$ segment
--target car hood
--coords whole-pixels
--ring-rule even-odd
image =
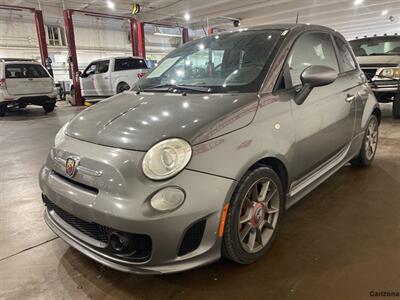
[[[360,65],[377,65],[375,66],[391,64],[396,65],[400,65],[400,56],[398,55],[388,56],[390,55],[384,55],[382,56],[361,56],[357,57],[357,59]]]
[[[222,135],[247,125],[252,121],[258,105],[258,98],[255,93],[241,94],[189,94],[185,95],[172,93],[153,93],[143,92],[139,94],[132,92],[127,92],[112,97],[86,109],[71,120],[66,130],[68,136],[85,141],[107,146],[142,151],[146,151],[157,142],[166,138],[177,137],[185,139],[194,145]]]

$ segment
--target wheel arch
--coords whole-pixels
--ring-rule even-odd
[[[379,107],[375,107],[372,113],[372,115],[375,115],[376,116],[378,120],[378,124],[382,123],[381,122],[381,111]]]
[[[127,80],[122,79],[118,81],[115,86],[115,92],[118,93],[118,89],[121,84],[125,84],[129,86],[131,89],[131,85],[127,82],[125,81]]]

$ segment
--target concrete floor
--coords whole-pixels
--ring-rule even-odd
[[[400,291],[400,121],[392,120],[390,106],[385,106],[378,151],[373,167],[362,169],[350,167],[345,167],[286,213],[280,233],[269,254],[259,262],[250,266],[239,266],[224,260],[202,268],[178,274],[162,276],[136,276],[111,270],[91,260],[68,246],[48,229],[42,219],[43,207],[37,182],[37,174],[52,144],[56,131],[80,109],[70,107],[59,107],[53,114],[45,115],[40,108],[31,108],[11,113],[0,121],[0,299],[24,299],[29,298],[52,299],[84,299],[88,298],[117,299],[127,298],[136,299],[184,299],[193,298],[218,299],[370,299],[370,291]]]

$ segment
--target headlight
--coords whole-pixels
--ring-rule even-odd
[[[384,70],[383,68],[379,74],[379,76],[381,76],[385,78],[393,78],[400,79],[400,68],[385,68]]]
[[[69,124],[69,122],[68,122],[62,126],[62,127],[58,132],[55,137],[54,146],[57,147],[58,147],[58,146],[63,140],[65,136],[65,132],[67,127]]]
[[[143,160],[142,167],[144,174],[149,178],[155,180],[163,180],[174,176],[185,168],[191,158],[192,153],[192,149],[189,143],[184,140],[176,138],[172,138],[160,142],[152,147],[146,154]]]
[[[162,212],[165,212],[174,210],[181,206],[185,199],[185,195],[183,191],[177,188],[173,187],[168,187],[159,191],[151,198],[150,203],[150,204],[152,208]]]

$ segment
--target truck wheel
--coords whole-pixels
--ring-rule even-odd
[[[6,113],[7,105],[1,104],[0,105],[0,117],[4,117]]]
[[[130,89],[130,87],[127,83],[123,82],[122,82],[118,84],[117,89],[117,94],[118,94]]]
[[[50,113],[50,112],[54,111],[55,105],[55,103],[45,103],[44,105],[43,103],[43,108],[46,113]]]
[[[395,99],[393,101],[392,113],[393,117],[397,119],[400,118],[400,97],[396,97],[395,95]]]

